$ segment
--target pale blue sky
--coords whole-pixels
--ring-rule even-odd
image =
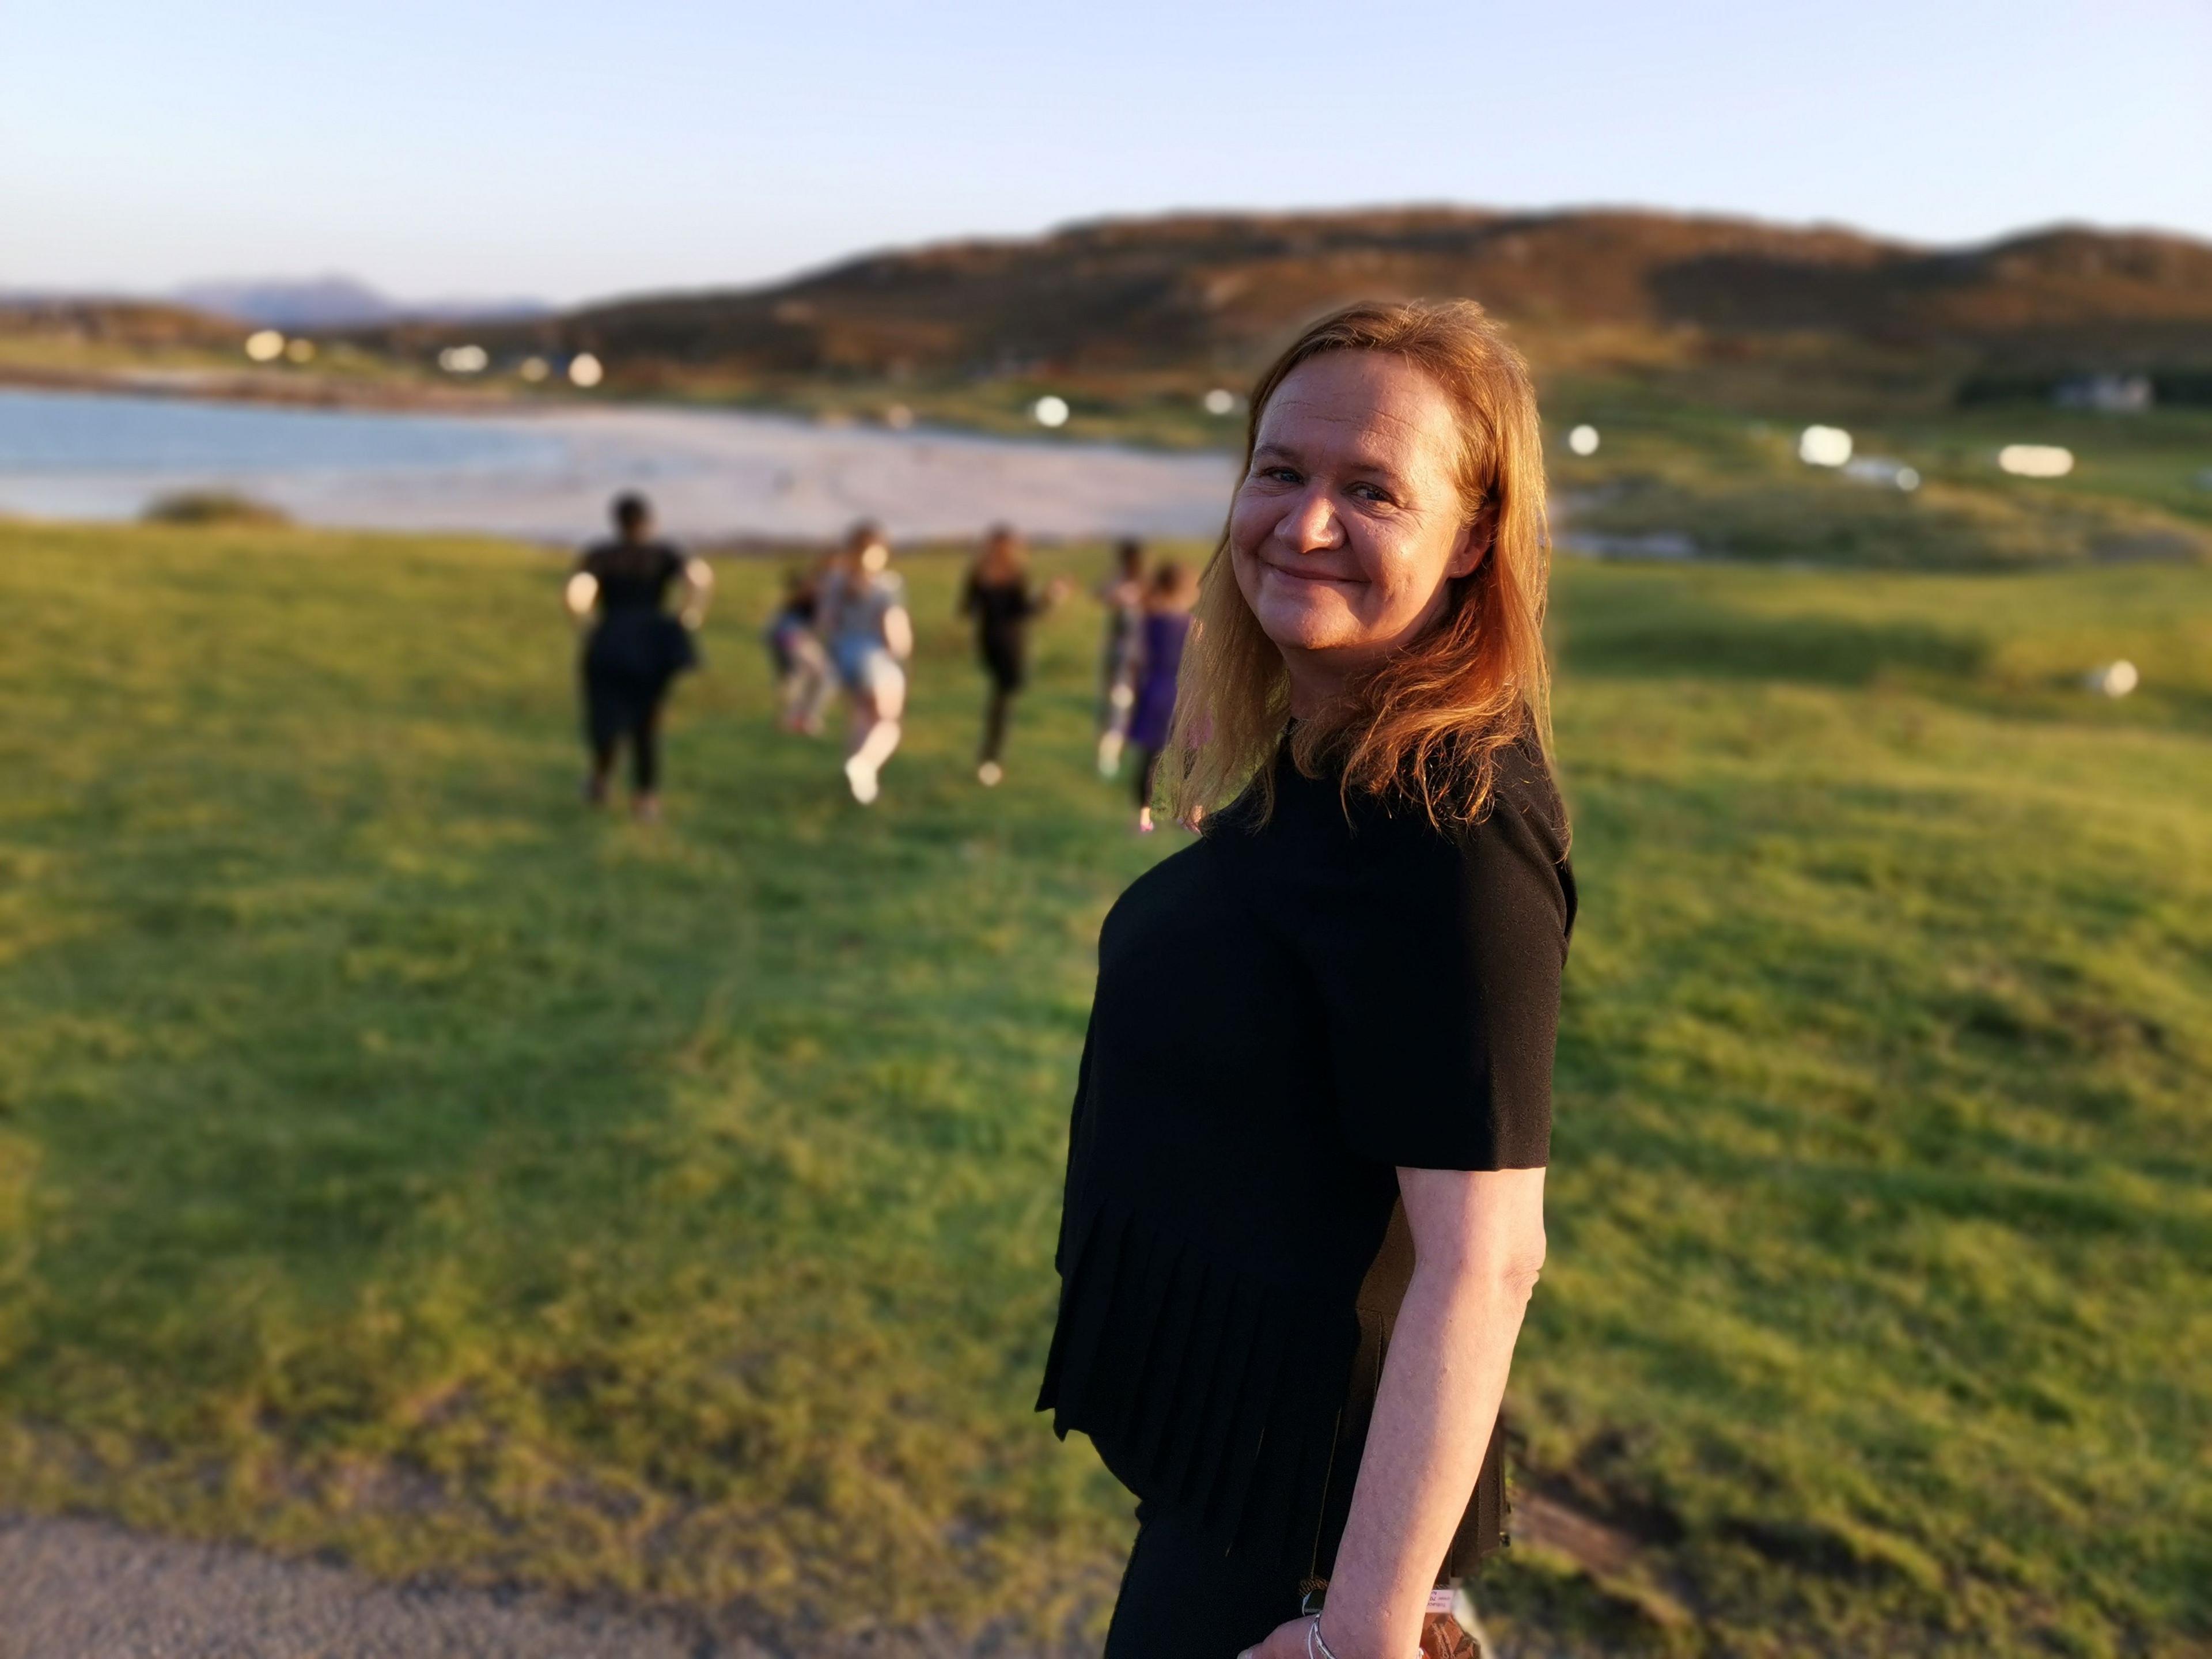
[[[560,301],[644,289],[763,280],[870,247],[1182,207],[1306,207],[1435,200],[1508,207],[1627,203],[1847,222],[1917,240],[1966,240],[2062,219],[2212,233],[2212,0],[1947,0],[1698,3],[1698,0],[1235,5],[1133,0],[1081,9],[1023,0],[789,4],[362,0],[343,7],[307,0],[23,0],[8,9],[0,68],[0,286],[160,289],[190,277],[347,271],[405,296],[529,292]]]

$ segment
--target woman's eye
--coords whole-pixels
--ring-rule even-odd
[[[1296,470],[1286,466],[1274,466],[1263,469],[1261,477],[1270,481],[1294,484],[1302,481]]]
[[[1368,483],[1352,485],[1350,492],[1360,499],[1378,503],[1389,503],[1390,497],[1379,487]]]

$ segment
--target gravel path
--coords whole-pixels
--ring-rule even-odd
[[[515,1594],[386,1586],[348,1569],[276,1558],[247,1549],[150,1538],[101,1521],[42,1518],[0,1520],[0,1659],[769,1659],[768,1649],[681,1631],[673,1624]]]
[[[0,1659],[1089,1659],[1093,1650],[1074,1642],[1046,1652],[996,1632],[970,1642],[931,1629],[888,1629],[797,1638],[732,1610],[713,1620],[645,1614],[538,1593],[391,1585],[346,1567],[280,1557],[243,1546],[201,1544],[145,1534],[104,1520],[0,1515]]]

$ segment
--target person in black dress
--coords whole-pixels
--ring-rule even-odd
[[[1030,623],[1060,602],[1067,590],[1067,583],[1058,580],[1040,592],[1029,583],[1027,550],[1018,533],[1002,524],[991,528],[963,588],[960,611],[975,622],[979,659],[989,681],[977,777],[988,787],[1003,781],[1003,749],[1012,700],[1026,683],[1027,637]]]
[[[1107,1659],[1391,1659],[1471,1650],[1444,1590],[1502,1541],[1504,1475],[1495,1424],[1523,1310],[1543,1257],[1542,1194],[1560,983],[1576,904],[1565,812],[1547,763],[1544,491],[1535,405],[1526,369],[1474,305],[1358,305],[1313,325],[1253,392],[1246,469],[1203,584],[1162,769],[1163,793],[1202,836],[1136,881],[1108,915],[1073,1112],[1060,1246],[1060,1306],[1039,1401],[1060,1433],[1080,1430],[1138,1500],[1139,1531],[1109,1632]]]
[[[564,594],[568,611],[586,632],[580,662],[586,737],[591,759],[584,799],[594,806],[605,803],[618,749],[626,741],[631,750],[634,812],[644,821],[658,817],[659,720],[667,690],[674,678],[699,660],[691,635],[702,621],[714,580],[710,566],[652,538],[651,508],[641,495],[623,494],[611,506],[617,538],[590,547],[579,560]],[[672,589],[681,592],[680,614],[671,614],[665,606]]]

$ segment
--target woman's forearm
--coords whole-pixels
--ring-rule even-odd
[[[1416,1650],[1426,1596],[1474,1490],[1496,1419],[1537,1262],[1477,1258],[1417,1265],[1397,1319],[1355,1488],[1354,1499],[1327,1597],[1326,1639],[1341,1659],[1404,1659]]]

